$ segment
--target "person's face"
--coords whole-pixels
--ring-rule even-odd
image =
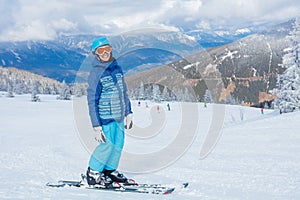
[[[98,48],[97,48],[95,52],[103,62],[106,62],[110,60],[111,54],[112,49],[111,48],[109,45],[104,45],[106,46],[102,46]]]

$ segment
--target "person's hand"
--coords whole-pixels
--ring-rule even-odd
[[[106,142],[106,138],[104,134],[101,126],[96,126],[98,127],[93,127],[94,131],[97,133],[95,137],[95,140],[100,143],[104,143]]]
[[[133,123],[132,118],[133,120],[133,114],[130,114],[126,116],[124,120],[125,129],[131,129],[133,127]]]

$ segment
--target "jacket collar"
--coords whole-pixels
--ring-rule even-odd
[[[112,58],[111,61],[107,62],[102,62],[100,61],[96,58],[95,57],[94,64],[93,66],[96,67],[100,67],[106,69],[113,69],[117,64],[118,66],[118,64],[115,58]]]

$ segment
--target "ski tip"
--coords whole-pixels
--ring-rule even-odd
[[[46,186],[51,187],[63,187],[66,185],[63,183],[52,183],[48,182],[47,184],[46,182]]]
[[[172,193],[175,189],[176,188],[171,188],[167,190],[163,193],[163,195],[167,195]]]

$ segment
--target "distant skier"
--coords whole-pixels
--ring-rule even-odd
[[[142,106],[141,105],[141,102],[139,100],[138,102],[138,107]]]
[[[157,112],[160,113],[160,107],[161,106],[157,105]]]
[[[123,71],[112,54],[112,48],[108,40],[104,37],[101,37],[94,40],[92,44],[92,52],[95,56],[93,63],[93,68],[90,73],[88,80],[88,85],[87,94],[89,113],[93,128],[97,133],[97,138],[95,138],[100,144],[96,147],[89,160],[89,166],[87,170],[87,181],[89,185],[102,184],[110,184],[115,181],[118,182],[127,182],[128,180],[125,176],[116,170],[118,167],[121,154],[124,144],[124,127],[130,129],[132,126],[132,115],[131,104],[127,94],[127,88],[124,79]]]
[[[169,112],[171,110],[170,105],[171,104],[167,103],[167,108]]]
[[[261,113],[263,116],[264,112],[264,107],[261,107]]]
[[[207,108],[207,104],[208,103],[204,102],[204,108]]]

